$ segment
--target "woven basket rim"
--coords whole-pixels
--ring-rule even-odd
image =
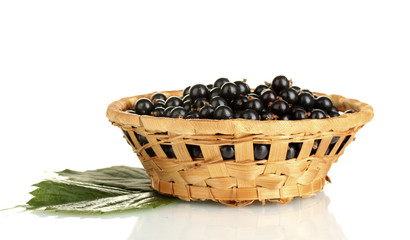
[[[352,109],[356,112],[349,114],[342,114],[340,117],[323,119],[287,120],[264,121],[258,120],[235,119],[225,120],[203,119],[177,119],[144,115],[131,114],[124,111],[133,108],[136,101],[141,98],[150,98],[151,95],[158,92],[151,93],[127,97],[121,99],[113,102],[107,108],[106,116],[114,125],[124,127],[135,128],[144,127],[145,131],[156,132],[167,132],[179,135],[183,134],[190,135],[213,134],[218,133],[239,136],[253,134],[275,135],[304,134],[314,134],[320,132],[339,131],[362,126],[369,122],[374,116],[373,109],[370,105],[359,101],[355,99],[351,99],[335,94],[328,95],[321,93],[314,93],[320,96],[328,96],[338,108],[343,111],[348,109]],[[174,91],[158,91],[168,96],[182,96],[182,90],[176,90]]]

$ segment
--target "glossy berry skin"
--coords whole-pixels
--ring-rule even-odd
[[[189,152],[192,158],[201,158],[203,157],[202,154],[200,147],[195,145],[187,145],[188,152]]]
[[[240,111],[235,111],[234,114],[233,118],[236,119],[242,118],[242,111],[238,110]]]
[[[203,97],[199,97],[201,98],[196,99],[194,103],[193,104],[193,108],[195,109],[199,109],[204,106],[207,102],[207,98]]]
[[[265,104],[264,105],[268,107],[269,106],[276,100],[277,96],[275,92],[273,90],[269,89],[266,89],[262,91],[260,96],[261,101]]]
[[[281,96],[283,100],[284,100],[290,104],[296,104],[298,100],[298,93],[295,89],[291,88],[286,88],[288,89],[283,89],[279,94],[280,98]]]
[[[176,107],[173,106],[172,106],[165,108],[163,117],[164,116],[165,117],[171,117],[171,111]]]
[[[181,98],[175,96],[171,96],[171,97],[167,99],[165,103],[165,107],[176,106],[181,106],[182,104],[183,103]]]
[[[235,155],[234,146],[230,145],[224,145],[226,146],[221,146],[220,148],[221,154],[224,160],[231,159],[233,159]]]
[[[339,112],[338,108],[337,107],[333,105],[331,111],[332,112]]]
[[[214,87],[218,87],[221,88],[223,84],[228,82],[230,81],[226,78],[221,78],[217,79],[214,83]]]
[[[245,109],[250,109],[254,110],[258,113],[262,113],[262,112],[264,108],[263,102],[260,99],[256,98],[248,97],[248,102],[245,103]]]
[[[328,113],[331,112],[333,105],[332,101],[327,97],[323,96],[316,98],[314,108],[321,109],[326,112]]]
[[[189,95],[189,93],[191,86],[189,86],[185,88],[183,92],[183,96]]]
[[[307,119],[306,111],[302,108],[294,108],[296,109],[292,109],[291,115],[291,119],[294,120],[300,120]]]
[[[258,95],[259,95],[261,94],[263,90],[268,89],[268,86],[264,85],[259,85],[255,88],[254,93]]]
[[[163,117],[164,115],[164,111],[166,110],[162,107],[158,107],[154,109],[151,113],[152,116],[159,117]]]
[[[209,100],[217,96],[221,96],[220,95],[221,88],[217,87],[215,87],[211,90],[210,91],[210,92],[208,96],[208,98]]]
[[[220,106],[216,108],[213,114],[214,119],[232,119],[234,114],[231,108],[227,106]]]
[[[171,112],[171,118],[184,118],[186,116],[187,112],[184,108],[179,106],[180,107],[175,107]]]
[[[257,95],[257,94],[253,92],[254,93],[250,93],[246,96],[249,97],[256,98],[260,99],[260,95]]]
[[[213,117],[214,111],[215,111],[214,107],[210,106],[203,106],[199,111],[199,118],[204,119],[212,119]]]
[[[276,115],[281,116],[285,114],[289,111],[289,106],[287,102],[283,100],[276,100],[276,101],[272,103],[271,108],[272,113],[274,113]]]
[[[242,112],[241,118],[251,120],[259,120],[259,115],[255,110],[249,109],[247,109],[243,111]]]
[[[223,105],[227,106],[228,104],[229,103],[225,100],[226,99],[220,96],[217,96],[213,98],[209,101],[209,105],[210,104],[215,108],[219,106],[223,106]]]
[[[135,135],[137,135],[137,139],[141,146],[143,146],[149,143],[148,142],[148,141],[146,137],[138,134]]]
[[[291,115],[288,113],[282,115],[277,119],[280,120],[291,120]]]
[[[261,120],[274,120],[278,118],[278,117],[271,112],[269,111],[265,111],[267,112],[263,112],[261,115]]]
[[[334,136],[332,139],[330,144],[336,144],[337,142],[340,138],[339,136]]]
[[[326,118],[326,114],[323,110],[319,109],[314,109],[311,111],[311,115],[310,118],[313,119],[322,119]]]
[[[245,108],[245,104],[248,102],[248,98],[244,96],[239,96],[239,97],[232,101],[230,105],[231,107],[234,111],[243,110]]]
[[[185,119],[198,119],[199,117],[199,112],[197,111],[190,111],[190,113],[189,111],[185,117]]]
[[[312,94],[311,94],[307,92],[303,92],[298,95],[298,105],[299,105],[306,109],[305,110],[309,111],[313,108],[315,104],[315,100]]]
[[[349,109],[344,112],[346,114],[350,114],[356,112],[352,109]]]
[[[341,115],[337,112],[334,112],[332,111],[327,114],[332,118],[340,116]]]
[[[272,82],[271,89],[272,89],[277,93],[278,93],[284,89],[289,88],[289,80],[284,76],[280,75],[280,76],[275,77]]]
[[[239,95],[239,88],[234,83],[228,82],[221,86],[220,96],[228,100],[232,100],[238,97]]]
[[[254,156],[255,160],[258,160],[267,159],[268,155],[269,155],[270,145],[262,144],[254,144]]]
[[[291,86],[290,88],[294,89],[298,94],[301,89],[300,87],[296,86]]]
[[[299,153],[300,149],[300,144],[296,143],[290,143],[288,149],[286,157],[286,160],[292,159],[297,157]]]
[[[134,112],[135,110],[136,114],[143,115],[150,115],[154,108],[154,104],[148,99],[146,98],[142,98],[137,101],[136,102],[134,108]]]
[[[215,87],[214,86],[213,84],[212,84],[208,84],[206,85],[209,90],[210,90]]]
[[[205,85],[201,84],[197,84],[195,85],[194,85],[190,88],[189,93],[190,98],[194,101],[199,98],[202,97],[207,97],[209,93],[209,90]]]
[[[191,101],[193,100],[188,96],[190,95],[186,95],[182,97],[182,101],[184,102],[188,100],[192,100]]]
[[[167,98],[165,95],[166,94],[160,93],[156,93],[151,96],[151,100],[157,99],[158,100],[160,99],[165,101]]]
[[[165,107],[165,100],[159,99],[154,100],[152,101],[154,105],[154,108],[159,107]]]
[[[243,81],[235,81],[234,84],[237,85],[239,91],[239,95],[245,96],[246,95],[249,93],[250,93],[250,89],[249,85],[245,82],[245,80]]]
[[[193,105],[191,101],[189,100],[185,100],[187,101],[183,102],[182,107],[187,111],[191,111],[191,110],[193,107]]]

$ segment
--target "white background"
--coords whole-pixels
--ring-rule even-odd
[[[124,140],[119,129],[110,125],[104,113],[109,103],[123,97],[156,91],[180,89],[195,83],[211,83],[222,75],[234,80],[247,78],[251,88],[280,74],[291,77],[296,85],[320,92],[339,94],[369,103],[375,108],[375,118],[358,133],[356,140],[328,173],[333,181],[315,198],[294,201],[285,205],[272,204],[262,207],[258,204],[238,209],[210,203],[181,203],[156,209],[97,217],[47,214],[13,211],[0,212],[0,239],[219,239],[247,239],[257,236],[261,239],[408,239],[408,173],[410,165],[408,154],[408,88],[410,59],[409,8],[404,1],[282,1],[278,3],[271,1],[74,1],[0,1],[0,209],[22,204],[30,199],[30,185],[41,180],[49,172],[66,169],[85,170],[118,165],[141,166],[138,160]]]

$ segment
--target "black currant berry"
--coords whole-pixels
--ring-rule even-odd
[[[259,120],[259,115],[255,110],[249,109],[245,109],[247,110],[242,111],[242,113],[241,117],[244,119],[255,120]]]
[[[277,119],[280,120],[291,120],[291,115],[288,113],[282,115]]]
[[[225,85],[222,85],[220,93],[221,96],[228,100],[232,100],[238,97],[239,95],[239,89],[237,85],[233,83],[229,82],[225,83],[223,84]]]
[[[199,118],[204,119],[212,119],[213,117],[214,112],[215,110],[213,106],[207,105],[205,106],[203,106],[199,111]]]
[[[284,100],[290,104],[296,104],[298,100],[298,93],[295,89],[291,88],[286,88],[288,89],[283,89],[279,94],[280,98],[281,96],[283,100]]]
[[[148,141],[146,137],[138,134],[135,135],[137,135],[137,139],[140,145],[143,146],[149,143],[148,142]]]
[[[287,153],[286,160],[296,158],[298,156],[301,146],[301,144],[299,143],[290,143],[288,149]]]
[[[316,98],[314,108],[320,109],[326,112],[331,112],[333,105],[332,101],[327,97],[323,96]]]
[[[152,101],[154,105],[154,109],[156,107],[165,107],[165,100],[160,99],[156,99]]]
[[[151,113],[152,116],[159,117],[163,117],[164,115],[165,108],[161,107],[158,107],[154,109]]]
[[[284,76],[281,75],[274,78],[271,85],[271,89],[272,89],[277,93],[278,93],[284,89],[289,88],[289,80]]]
[[[267,159],[268,155],[269,155],[270,145],[264,144],[254,144],[254,156],[255,160],[258,160]]]
[[[313,109],[311,112],[310,118],[313,119],[322,119],[326,118],[326,114],[323,110],[319,109]]]
[[[218,87],[221,88],[223,84],[228,82],[230,81],[226,78],[221,78],[217,79],[214,83],[214,87]]]
[[[187,148],[191,156],[191,158],[203,158],[202,153],[200,147],[201,146],[191,145],[187,145]]]
[[[252,109],[256,111],[257,113],[261,113],[263,111],[264,107],[263,103],[260,99],[251,97],[252,96],[248,96],[248,102],[245,103],[245,109]]]
[[[175,96],[171,96],[171,97],[167,99],[165,103],[165,107],[176,106],[181,106],[182,104],[183,103],[181,98]]]
[[[154,108],[154,105],[149,99],[145,98],[141,98],[135,103],[134,110],[137,114],[142,115],[148,115],[152,112]]]
[[[215,86],[212,84],[208,84],[206,85],[209,90],[210,90]]]
[[[244,81],[235,81],[234,84],[236,84],[239,90],[239,95],[245,96],[246,95],[249,93],[250,93],[250,88],[248,84],[246,83],[246,79],[242,80]]]
[[[298,94],[301,89],[300,87],[296,86],[291,86],[290,88],[294,89]]]
[[[226,99],[220,96],[217,96],[213,98],[208,102],[215,108],[219,106],[225,105],[226,107],[228,104],[229,103],[225,100]]]
[[[188,100],[192,100],[189,95],[186,95],[182,97],[182,101],[184,102]]]
[[[340,138],[339,136],[334,136],[332,139],[330,144],[336,144],[337,142]]]
[[[189,86],[185,88],[183,92],[183,96],[189,95],[189,93],[191,86]]]
[[[206,102],[207,104],[207,99],[204,97],[199,97],[198,100],[197,98],[193,104],[193,108],[195,109],[199,109],[205,105]]]
[[[275,115],[270,111],[266,111],[262,113],[261,116],[261,120],[275,120],[279,117]]]
[[[231,108],[227,106],[220,106],[216,108],[213,114],[213,117],[216,119],[232,119],[233,117],[233,112]]]
[[[329,115],[331,118],[340,116],[341,115],[337,112],[332,111],[328,113],[330,114]]]
[[[208,96],[209,92],[208,88],[204,85],[202,84],[196,84],[191,87],[189,91],[189,95],[193,101],[201,97],[205,97],[206,98]]]
[[[220,95],[221,88],[217,87],[215,87],[211,90],[210,91],[210,92],[208,96],[208,98],[209,100],[217,96],[221,96]]]
[[[231,107],[234,111],[243,110],[245,108],[245,104],[248,102],[248,98],[244,96],[239,96],[239,97],[232,101],[230,105]]]
[[[337,112],[338,114],[339,111],[337,107],[333,105],[331,111],[332,112]]]
[[[291,115],[291,119],[294,120],[300,120],[307,119],[307,115],[306,111],[302,108],[294,108],[293,110],[292,108]]]
[[[177,106],[179,107],[175,107],[171,112],[171,118],[184,118],[186,116],[187,112],[183,107]]]
[[[346,114],[350,114],[356,112],[352,109],[349,109],[344,112]]]
[[[283,100],[277,100],[273,102],[271,106],[271,111],[276,115],[281,116],[285,114],[289,111],[289,106],[287,102]]]
[[[173,106],[172,106],[165,108],[163,117],[164,116],[165,117],[171,117],[171,111],[176,107]]]
[[[193,109],[193,105],[191,101],[192,100],[187,100],[183,102],[182,107],[187,111],[191,111],[192,107]]]
[[[254,92],[256,95],[260,95],[262,92],[264,90],[268,88],[268,86],[264,85],[259,85],[255,88]]]
[[[164,152],[167,156],[169,158],[176,158],[175,154],[171,145],[160,145]]]
[[[313,96],[313,95],[307,92],[303,92],[298,95],[298,105],[302,106],[305,110],[309,111],[314,108],[315,100]]]
[[[270,89],[266,89],[262,91],[260,96],[261,101],[263,102],[265,106],[269,107],[275,101],[277,97],[276,93],[272,90]]]
[[[234,114],[233,118],[236,119],[242,118],[242,113],[243,111],[238,110],[240,111],[235,111]]]
[[[165,101],[167,98],[165,95],[166,94],[160,93],[156,93],[151,96],[151,100],[157,99],[158,100],[160,99]]]
[[[220,148],[221,154],[224,160],[231,159],[233,159],[235,155],[234,146],[230,145],[224,145],[226,146],[221,146]]]
[[[187,119],[198,119],[199,117],[199,112],[194,110],[195,111],[192,111],[188,112],[186,116],[184,117]]]

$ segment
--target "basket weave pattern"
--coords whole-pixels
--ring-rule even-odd
[[[214,200],[230,206],[244,206],[258,200],[265,204],[265,200],[285,203],[290,201],[295,197],[311,197],[323,188],[326,180],[330,181],[327,174],[332,164],[336,162],[353,139],[358,130],[373,117],[373,111],[370,105],[336,95],[329,96],[337,107],[342,111],[350,108],[356,110],[355,114],[346,114],[334,119],[291,121],[260,121],[236,119],[232,120],[211,120],[158,118],[125,113],[123,111],[131,108],[138,98],[152,96],[148,94],[129,98],[125,98],[111,104],[107,111],[107,116],[114,125],[121,128],[126,139],[151,177],[151,187],[161,193],[173,195],[185,200]],[[254,160],[254,144],[270,144],[270,151],[266,160]],[[289,143],[301,143],[301,149],[297,157],[285,161]],[[233,145],[235,150],[235,159],[224,160],[220,151],[220,146]],[[195,145],[200,147],[203,158],[193,160],[186,145]],[[171,145],[176,158],[168,158],[161,145]],[[146,136],[148,143],[142,146],[138,140],[138,135]],[[171,91],[164,94],[179,96],[182,91]],[[338,142],[331,144],[333,137],[338,137]]]

